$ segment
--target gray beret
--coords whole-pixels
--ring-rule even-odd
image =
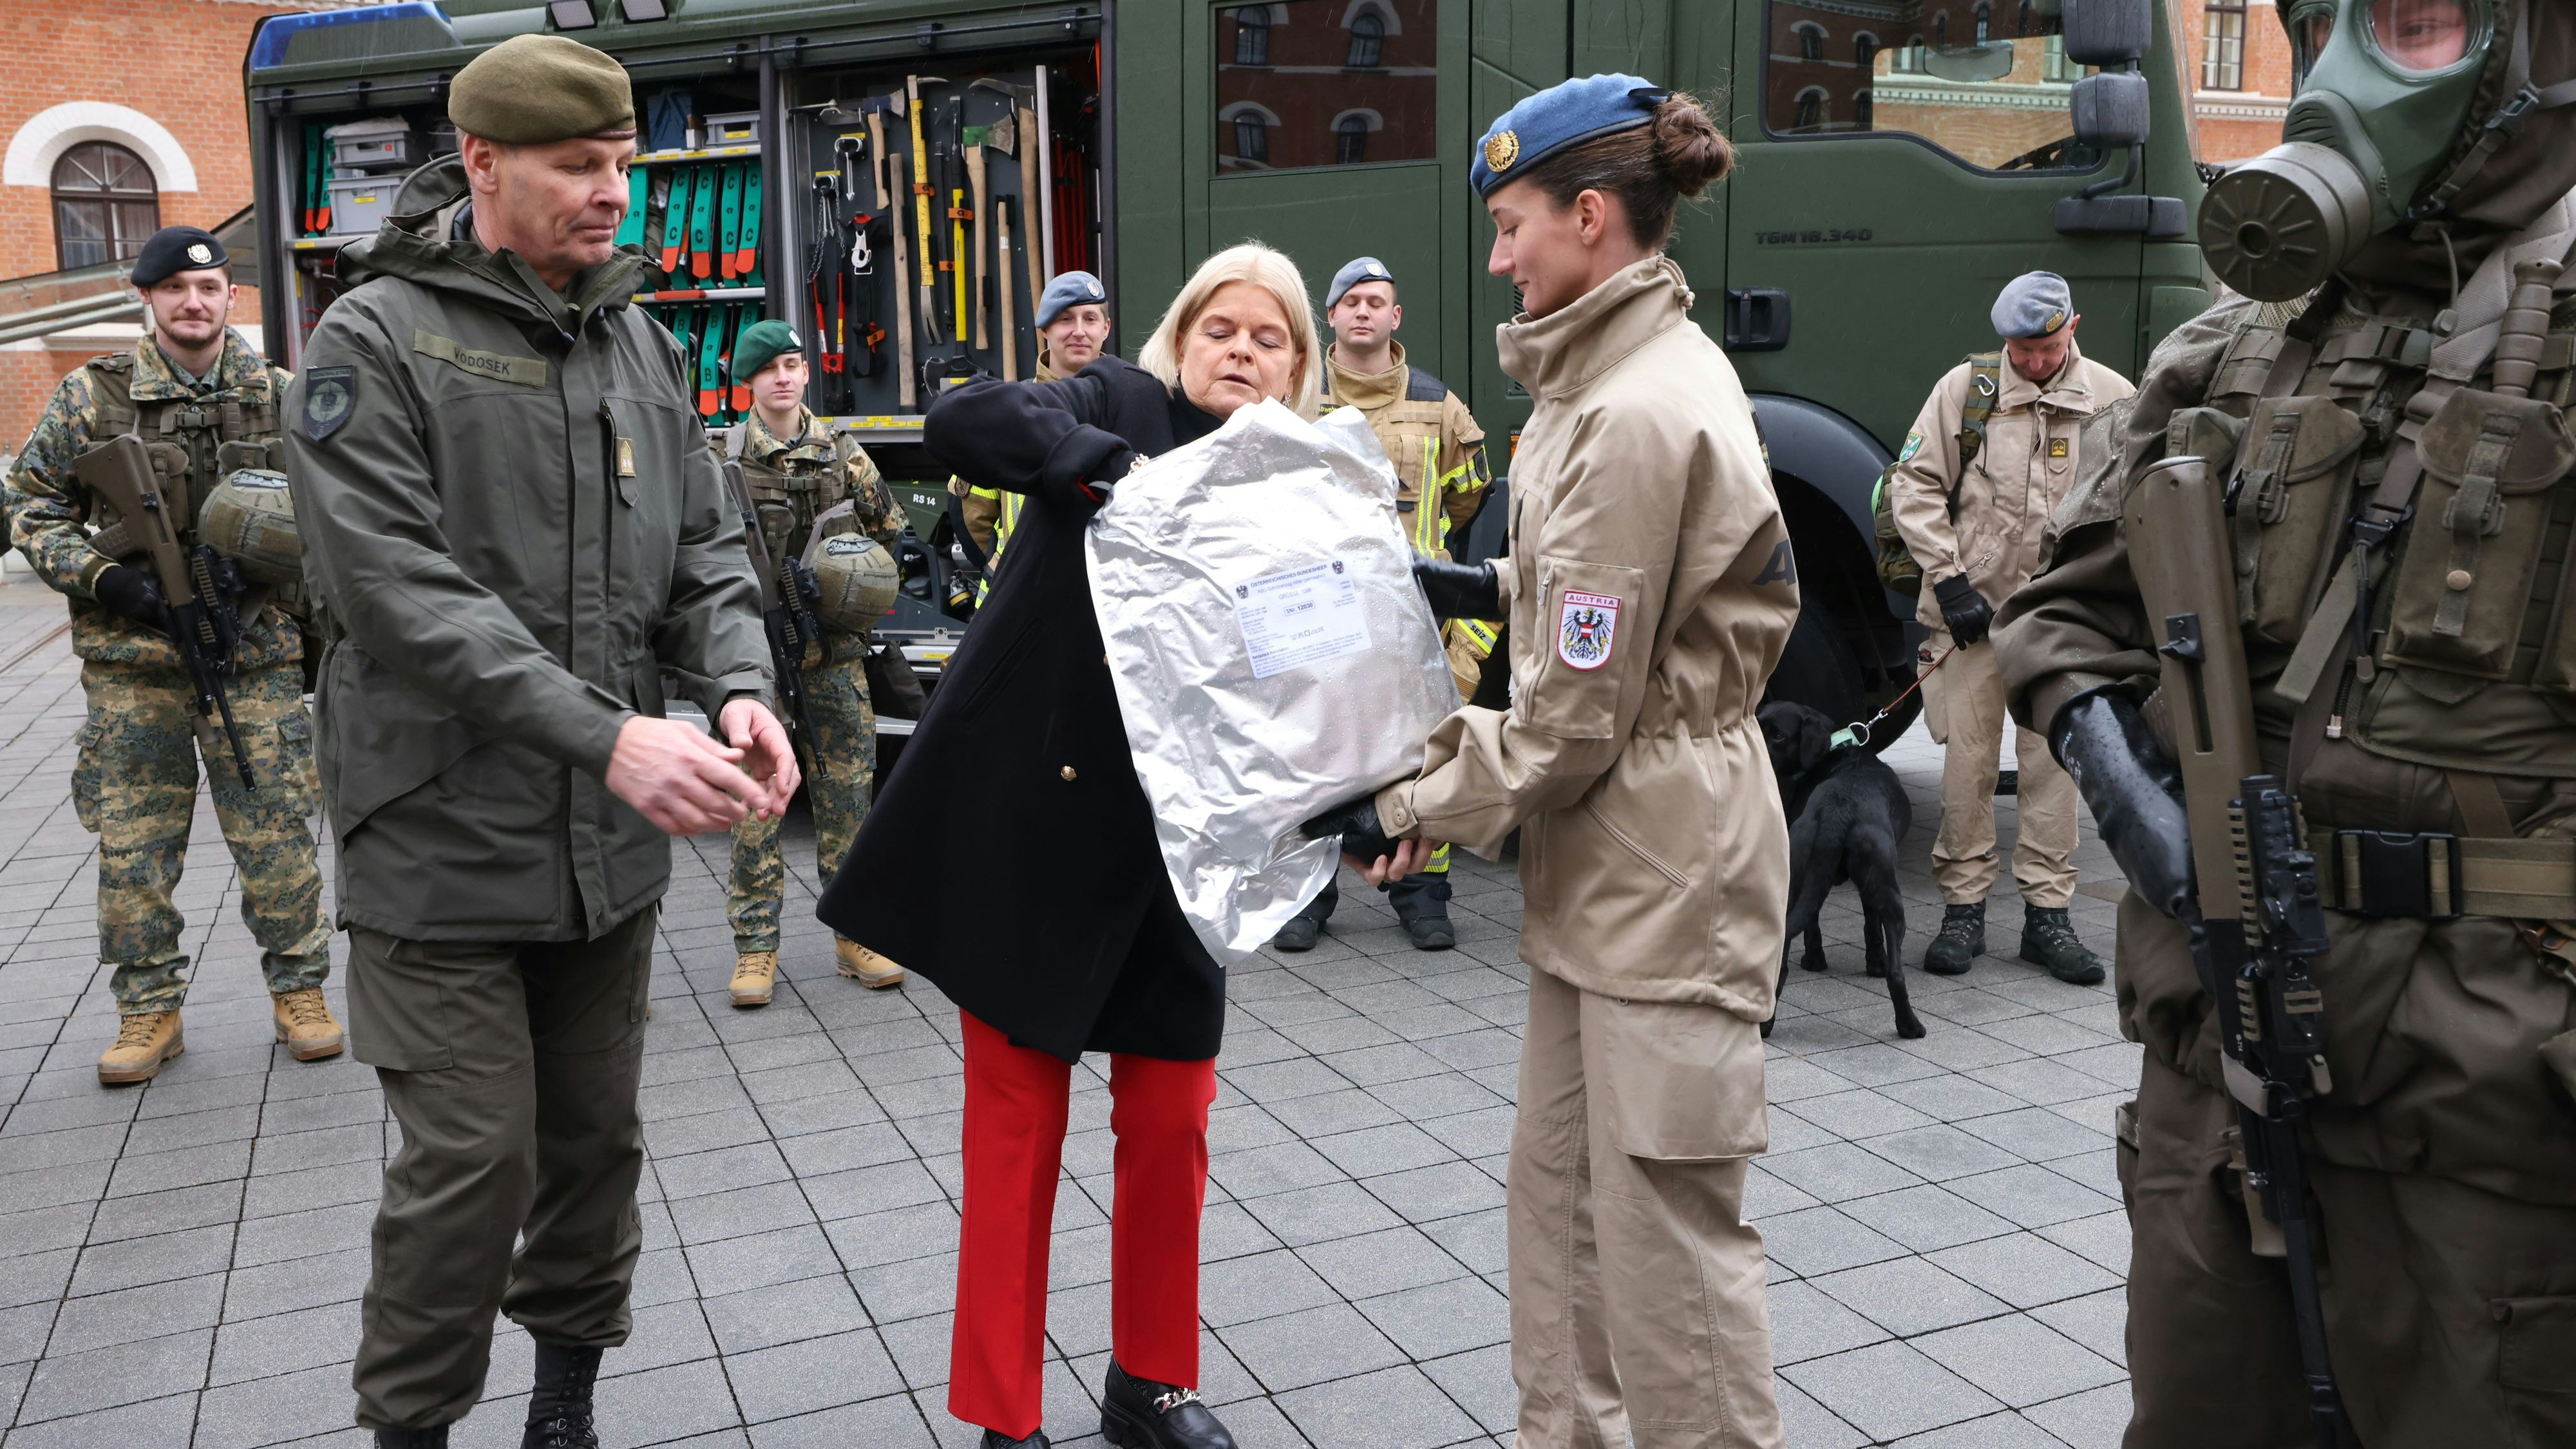
[[[632,135],[636,128],[631,85],[623,67],[609,55],[560,35],[522,34],[501,42],[466,65],[449,84],[448,117],[461,132],[508,145],[546,144],[580,137]]]
[[[2061,275],[2044,271],[2035,271],[2020,275],[2005,285],[1993,306],[1990,319],[1998,336],[2007,339],[2028,339],[2049,336],[2064,327],[2074,315],[2069,284]]]
[[[1051,324],[1067,308],[1080,305],[1105,305],[1107,301],[1105,289],[1098,277],[1086,271],[1070,271],[1058,275],[1049,282],[1037,304],[1035,325],[1041,329]]]
[[[1364,256],[1352,260],[1338,271],[1332,280],[1326,298],[1326,310],[1330,311],[1353,286],[1366,282],[1379,281],[1394,285],[1391,273],[1380,260],[1372,256]]]

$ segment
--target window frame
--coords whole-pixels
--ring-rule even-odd
[[[1755,108],[1763,142],[1783,144],[1847,144],[1856,140],[1890,140],[1922,146],[1971,174],[2009,178],[2037,177],[2066,178],[2097,175],[2110,167],[2118,157],[2106,150],[2089,164],[2005,170],[1981,166],[1921,134],[1899,130],[1840,130],[1824,128],[1805,133],[1775,130],[1766,104]],[[1925,43],[1921,35],[1914,35],[1904,47],[1888,46],[1880,52],[1890,57],[1890,76],[1929,75],[1929,71],[1901,63],[1919,55]],[[1767,39],[1763,46],[1758,84],[1762,95],[1768,96],[1774,59]],[[1772,35],[1776,12],[1784,0],[1763,0],[1763,35]],[[1875,122],[1875,81],[1872,77],[1873,126]],[[2070,84],[2075,75],[2050,83]]]
[[[1255,3],[1231,7],[1237,29],[1233,65],[1250,68],[1266,68],[1270,66],[1269,49],[1275,23],[1266,4]],[[1243,17],[1256,13],[1260,18],[1257,24],[1246,25]],[[1259,52],[1255,58],[1246,59],[1247,48]],[[1247,41],[1254,41],[1257,36],[1257,43],[1247,45]]]
[[[1383,68],[1385,39],[1387,35],[1386,18],[1374,6],[1364,6],[1351,15],[1344,68],[1352,70],[1374,70]],[[1362,59],[1363,45],[1367,48],[1367,59]],[[1367,32],[1360,29],[1364,22],[1371,28]]]
[[[2238,93],[2244,92],[2248,10],[2246,0],[2208,0],[2204,10],[2200,91]]]
[[[157,175],[138,151],[115,140],[89,139],[74,143],[57,156],[48,171],[48,219],[53,231],[57,268],[68,270],[132,261],[152,234],[160,229],[161,195]],[[118,190],[111,184],[85,190],[66,190],[63,183],[66,169],[79,165],[84,152],[112,153],[123,158],[150,188]],[[67,256],[67,244],[76,239],[67,237],[62,223],[66,207],[96,208],[100,224],[96,238],[77,238],[83,246],[105,243],[105,257],[75,263]],[[120,223],[126,208],[150,206],[148,225],[129,238]]]

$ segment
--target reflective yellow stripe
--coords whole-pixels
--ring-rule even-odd
[[[1450,622],[1463,632],[1485,653],[1491,655],[1499,640],[1498,632],[1489,624],[1483,621],[1467,619],[1458,619]]]
[[[1438,521],[1441,515],[1438,477],[1436,472],[1437,438],[1425,438],[1423,442],[1423,459],[1418,478],[1415,508],[1414,545],[1419,552],[1430,553],[1440,548],[1441,536]]]
[[[1421,873],[1435,875],[1444,875],[1449,872],[1451,863],[1451,845],[1443,841],[1436,849]]]
[[[989,595],[993,573],[1007,547],[1010,536],[1015,529],[1028,495],[1013,491],[976,489],[981,493],[998,498],[1002,509],[995,522],[994,542],[986,558],[986,568],[977,588],[976,602],[979,608]]]

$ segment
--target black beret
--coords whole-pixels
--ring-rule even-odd
[[[157,232],[144,244],[132,267],[131,280],[136,287],[151,287],[179,272],[225,266],[231,260],[222,242],[210,232],[194,226],[169,226]]]

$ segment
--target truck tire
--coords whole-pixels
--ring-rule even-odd
[[[1780,660],[1766,686],[1763,702],[1790,701],[1816,708],[1840,724],[1865,721],[1873,712],[1864,693],[1862,672],[1839,627],[1822,606],[1811,603],[1802,608]],[[1921,711],[1921,691],[1907,694],[1888,719],[1874,729],[1869,748],[1876,754],[1907,730]]]

